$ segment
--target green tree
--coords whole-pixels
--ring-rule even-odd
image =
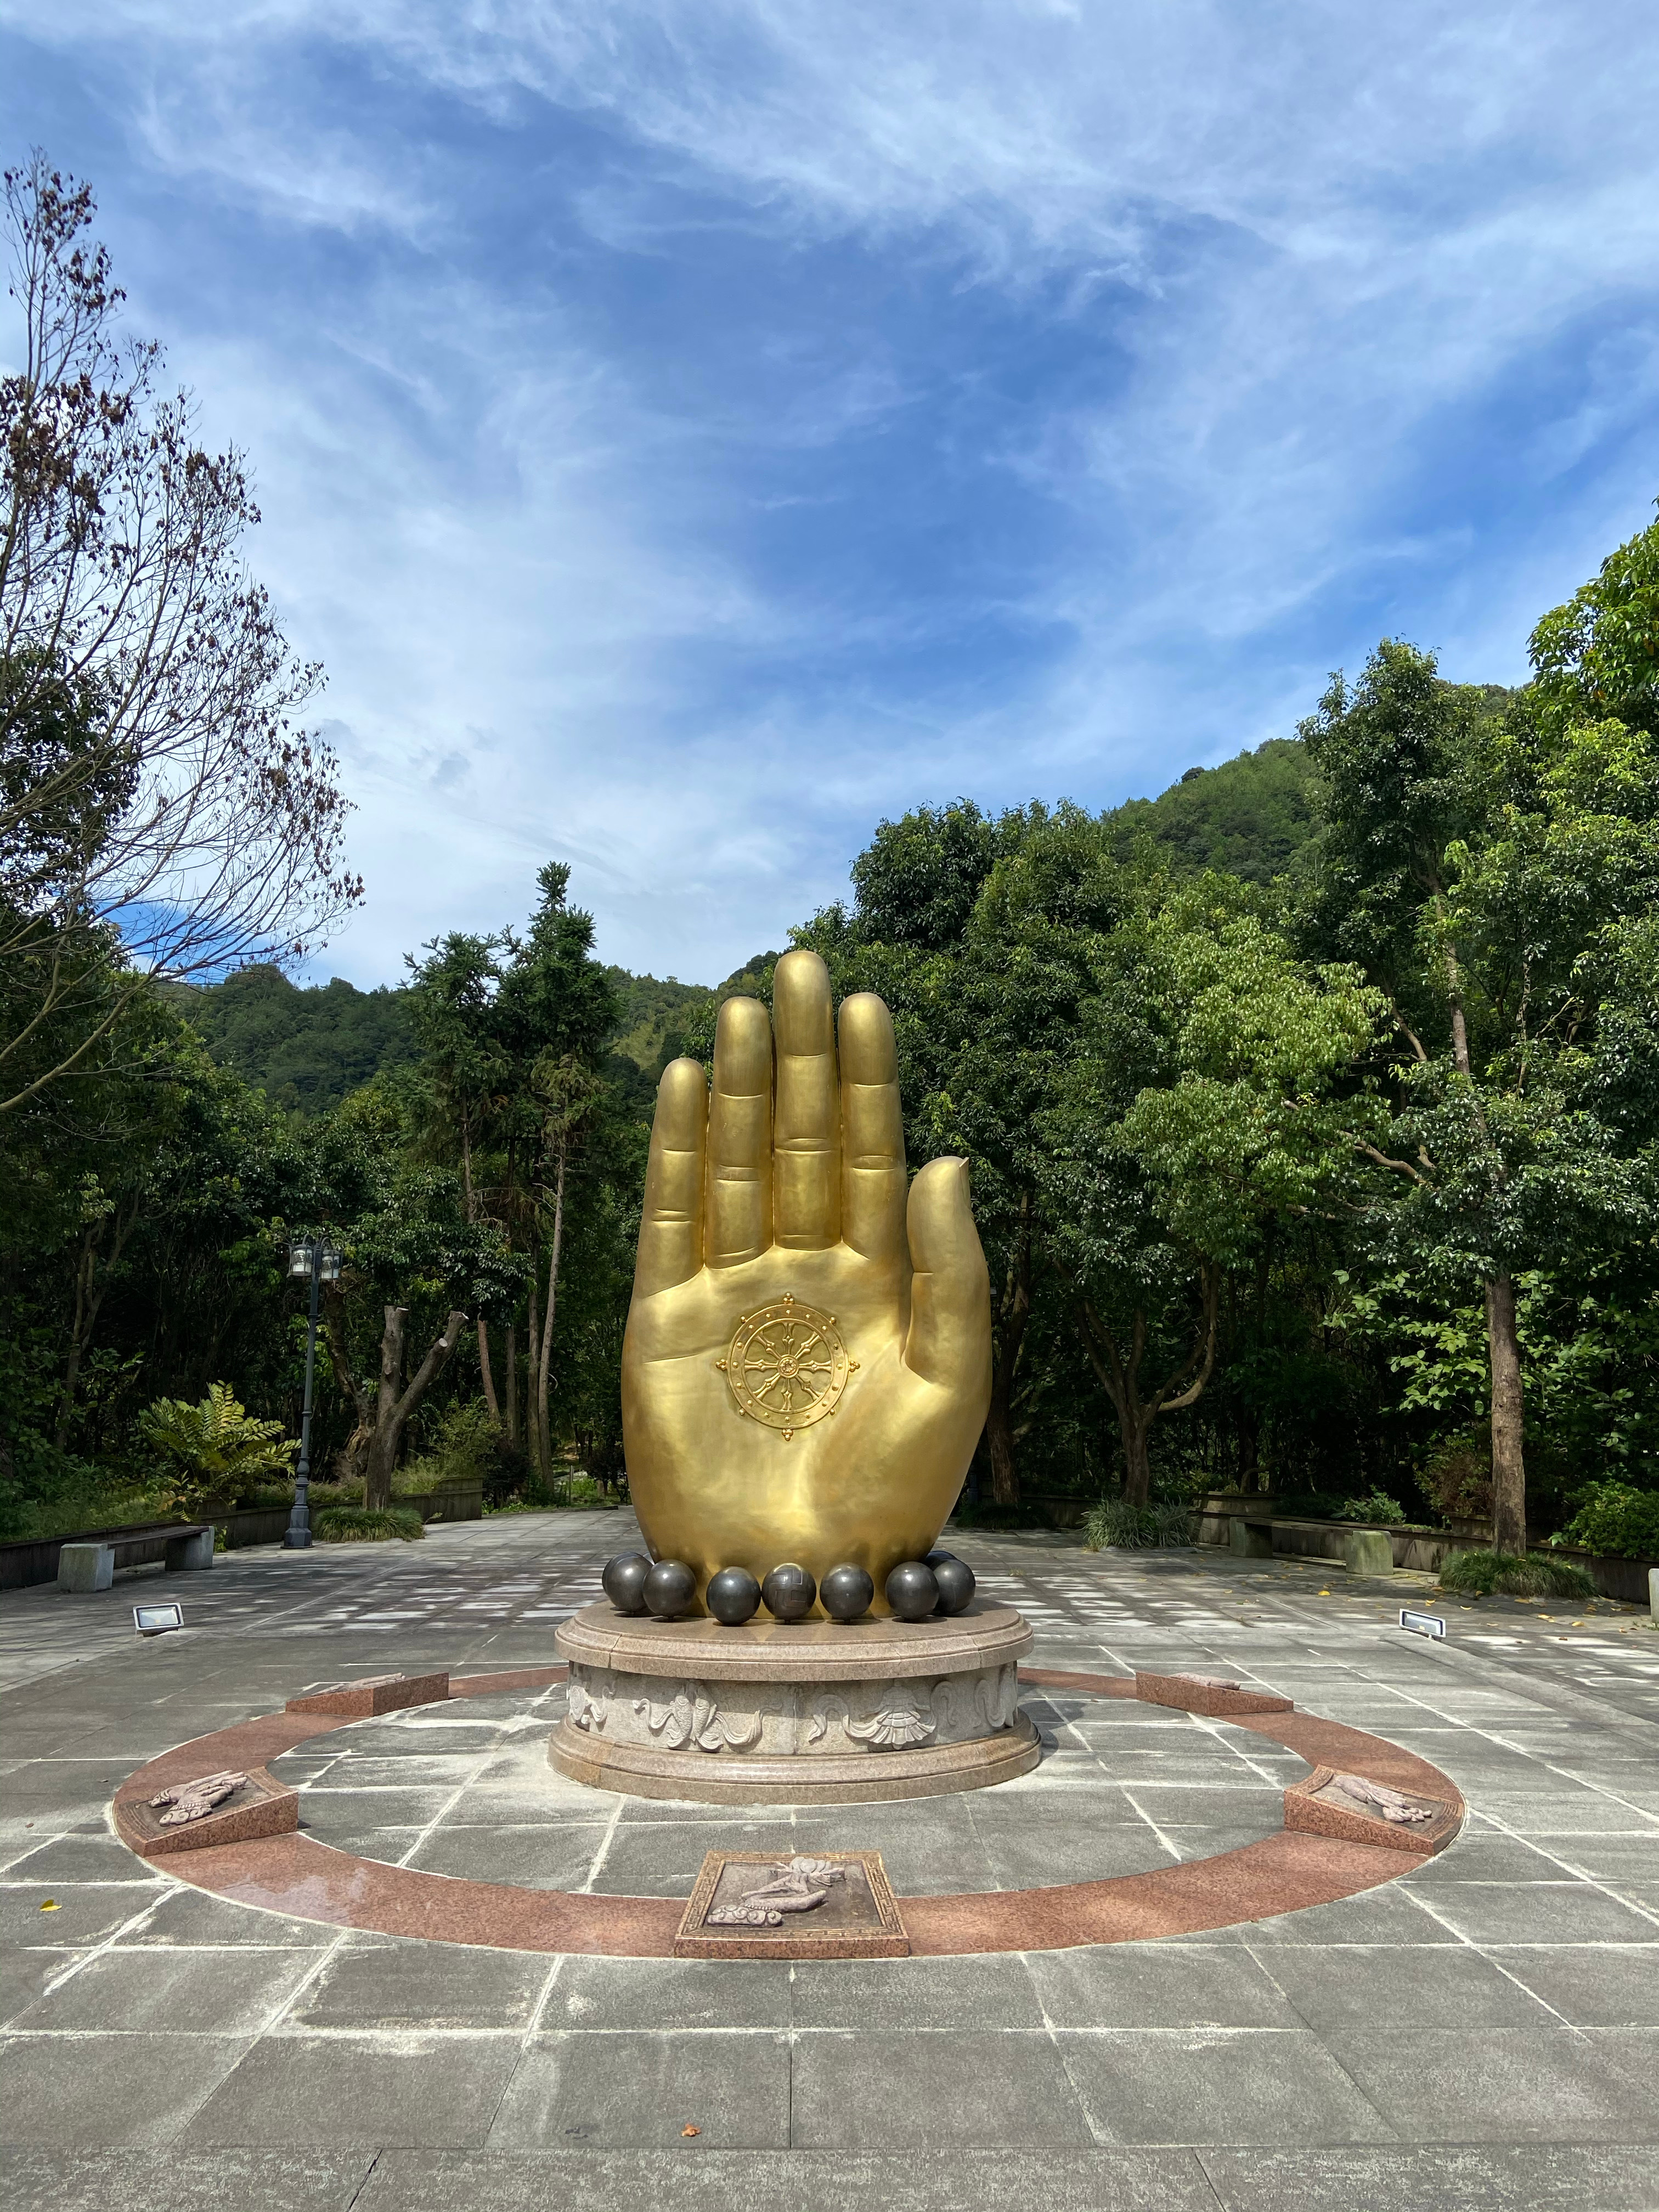
[[[1510,1554],[1525,1552],[1527,1506],[1522,1349],[1517,1323],[1517,1280],[1529,1272],[1651,1235],[1659,1086],[1659,751],[1652,729],[1659,659],[1659,524],[1613,555],[1599,578],[1540,624],[1531,641],[1536,679],[1498,715],[1480,694],[1440,682],[1432,655],[1385,640],[1352,688],[1338,677],[1303,731],[1318,773],[1322,866],[1310,911],[1314,940],[1359,963],[1386,996],[1397,1044],[1392,1131],[1360,1149],[1397,1190],[1384,1209],[1389,1255],[1452,1306],[1475,1294],[1485,1310],[1495,1546]]]
[[[965,1152],[972,1164],[975,1211],[993,1273],[994,1373],[985,1445],[996,1499],[1018,1498],[1019,1438],[1035,1419],[1062,1424],[1081,1354],[1113,1410],[1129,1497],[1143,1503],[1150,1480],[1150,1432],[1159,1416],[1195,1403],[1213,1370],[1223,1273],[1251,1261],[1267,1222],[1328,1203],[1351,1154],[1334,1087],[1372,1039],[1373,999],[1351,971],[1304,969],[1242,885],[1214,874],[1181,884],[1145,848],[1127,865],[1115,855],[1115,826],[1072,807],[1030,807],[991,823],[964,806],[885,824],[855,867],[856,910],[830,909],[801,935],[830,959],[839,989],[878,989],[894,1009],[912,1154]]]
[[[1372,1044],[1381,1007],[1352,968],[1305,966],[1232,879],[1210,874],[1185,887],[1148,879],[1091,951],[1092,985],[1063,1100],[1047,1126],[1054,1152],[1049,1202],[1055,1250],[1074,1281],[1084,1345],[1119,1421],[1127,1501],[1144,1504],[1151,1487],[1151,1434],[1158,1419],[1196,1403],[1215,1369],[1222,1291],[1228,1275],[1254,1273],[1275,1226],[1340,1211],[1352,1178],[1352,1076]],[[1170,1339],[1172,1316],[1191,1316],[1190,1337],[1147,1375],[1146,1354]]]
[[[21,364],[0,380],[0,1115],[75,1070],[142,998],[149,975],[185,975],[295,952],[362,895],[340,860],[344,804],[328,749],[292,720],[320,683],[320,672],[291,659],[264,593],[246,574],[240,545],[258,515],[242,456],[202,448],[187,396],[156,397],[157,348],[124,342],[116,327],[121,296],[104,249],[85,238],[94,210],[89,189],[62,176],[38,153],[3,180],[14,296],[21,313]]]
[[[531,1443],[543,1482],[551,1478],[552,1447],[550,1412],[552,1350],[573,1169],[587,1149],[607,1092],[601,1060],[619,1018],[617,994],[610,972],[594,957],[592,916],[568,904],[569,868],[562,863],[548,863],[538,874],[541,900],[522,940],[515,940],[497,993],[500,1039],[512,1066],[513,1115],[518,1155],[524,1161],[527,1218],[532,1241],[527,1347]],[[542,1299],[542,1257],[545,1258],[545,1298]]]

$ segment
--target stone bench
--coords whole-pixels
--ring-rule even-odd
[[[152,1560],[157,1542],[162,1544],[165,1571],[200,1571],[213,1567],[215,1527],[212,1523],[164,1524],[126,1530],[106,1539],[64,1543],[58,1553],[57,1584],[59,1589],[80,1595],[110,1589],[116,1569]]]
[[[1252,1559],[1273,1557],[1274,1549],[1272,1517],[1264,1514],[1260,1516],[1235,1514],[1230,1519],[1228,1538],[1230,1548],[1234,1556]]]

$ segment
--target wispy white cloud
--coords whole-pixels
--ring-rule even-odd
[[[993,803],[1064,788],[1100,803],[1287,727],[1330,667],[1392,629],[1442,647],[1451,673],[1516,677],[1529,622],[1641,520],[1656,475],[1659,24],[1638,0],[1583,9],[1497,0],[1364,11],[1292,0],[1243,11],[1215,0],[1080,4],[682,0],[276,0],[203,10],[171,0],[59,0],[51,16],[0,0],[0,25],[85,136],[54,150],[99,179],[141,321],[166,331],[215,428],[251,449],[269,517],[256,555],[303,650],[325,658],[373,902],[336,954],[345,973],[384,975],[422,934],[522,912],[540,859],[568,856],[614,957],[714,975],[836,890],[877,814],[967,789]]]

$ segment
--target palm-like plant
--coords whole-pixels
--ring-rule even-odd
[[[158,1399],[140,1418],[140,1435],[163,1462],[160,1490],[164,1504],[197,1519],[228,1507],[242,1490],[262,1475],[289,1474],[296,1446],[283,1437],[283,1424],[249,1417],[228,1383],[216,1382],[200,1404]]]

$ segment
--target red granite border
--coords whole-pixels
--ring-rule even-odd
[[[672,1958],[684,1900],[572,1893],[444,1876],[363,1859],[293,1833],[194,1850],[167,1864],[179,1879],[234,1903],[325,1924],[489,1948],[616,1956]],[[1419,1862],[1396,1850],[1289,1831],[1215,1856],[1142,1874],[1038,1888],[897,1899],[913,1956],[1066,1948],[1209,1931],[1340,1899],[1389,1881]],[[1334,1765],[1453,1804],[1461,1820],[1463,1801],[1446,1775],[1402,1747],[1346,1725],[1292,1711],[1224,1719],[1290,1747],[1312,1766]],[[351,1723],[348,1716],[284,1713],[258,1717],[179,1746],[139,1769],[117,1790],[116,1805],[212,1768],[258,1766],[303,1741]],[[1035,1686],[1091,1695],[1133,1698],[1133,1679],[1022,1667],[1020,1679]],[[568,1673],[559,1667],[453,1679],[451,1698],[550,1686]]]

